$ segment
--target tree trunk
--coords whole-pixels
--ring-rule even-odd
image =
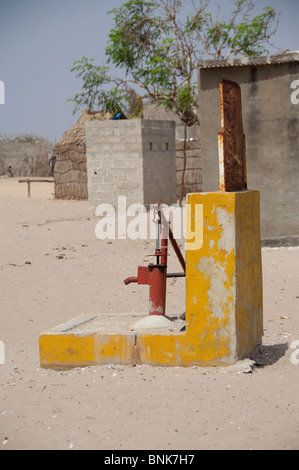
[[[185,123],[184,130],[184,140],[183,159],[183,167],[181,185],[181,191],[180,196],[179,205],[182,206],[182,202],[184,195],[185,181],[186,163],[187,157],[186,153],[187,141],[187,126]]]

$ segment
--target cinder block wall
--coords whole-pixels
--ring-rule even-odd
[[[145,103],[143,107],[143,118],[147,120],[167,120],[174,121],[176,125],[175,124],[176,140],[184,140],[184,125],[178,116],[173,112],[166,109],[163,105],[159,106],[153,103]],[[187,127],[187,139],[199,139],[200,133],[200,126],[197,124],[191,127]]]
[[[48,177],[50,170],[48,160],[48,154],[51,154],[53,150],[53,144],[42,139],[30,142],[0,141],[0,176],[5,175],[10,176],[9,165],[11,168],[12,173],[14,177],[24,176],[33,176]]]
[[[171,204],[176,203],[176,160],[175,137],[175,123],[171,121],[132,119],[134,120],[104,121],[91,121],[86,123],[86,150],[88,181],[88,190],[90,206],[93,211],[100,203],[110,203],[117,208],[118,196],[127,196],[127,205],[135,203],[141,203],[147,206],[156,202]]]

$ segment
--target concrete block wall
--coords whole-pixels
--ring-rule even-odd
[[[12,175],[16,177],[35,176],[48,177],[50,170],[47,156],[53,152],[53,144],[42,139],[37,141],[26,142],[0,141],[0,176],[6,175],[10,176],[9,166],[11,167]]]
[[[168,120],[176,122],[176,140],[184,140],[184,125],[180,119],[175,112],[166,109],[163,105],[159,106],[153,103],[145,103],[143,106],[143,118],[149,120]],[[200,128],[199,123],[191,127],[187,127],[187,139],[198,139],[200,135]]]
[[[109,203],[117,207],[118,196],[127,196],[127,205],[135,203],[141,203],[147,206],[156,202],[171,204],[176,203],[176,166],[175,143],[175,122],[167,121],[132,119],[134,120],[104,121],[90,121],[86,123],[86,152],[88,179],[88,190],[90,207],[93,211],[100,203]]]

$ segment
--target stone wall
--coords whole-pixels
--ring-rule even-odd
[[[0,141],[0,177],[5,175],[18,177],[31,176],[49,177],[49,173],[48,154],[51,154],[53,150],[53,144],[42,139],[41,140],[37,140],[28,142]]]
[[[170,121],[147,120],[141,119],[133,119],[131,120],[109,121],[91,121],[86,123],[86,149],[88,180],[88,190],[90,206],[93,211],[101,203],[109,203],[117,207],[118,196],[127,196],[127,205],[134,203],[141,203],[147,206],[156,202],[171,204],[176,203],[176,169],[175,146],[175,123]]]

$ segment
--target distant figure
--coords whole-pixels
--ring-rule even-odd
[[[12,177],[14,176],[14,174],[11,166],[8,167],[9,176]]]
[[[48,160],[50,168],[50,176],[53,177],[54,177],[54,171],[56,160],[56,156],[54,155],[48,154]]]

